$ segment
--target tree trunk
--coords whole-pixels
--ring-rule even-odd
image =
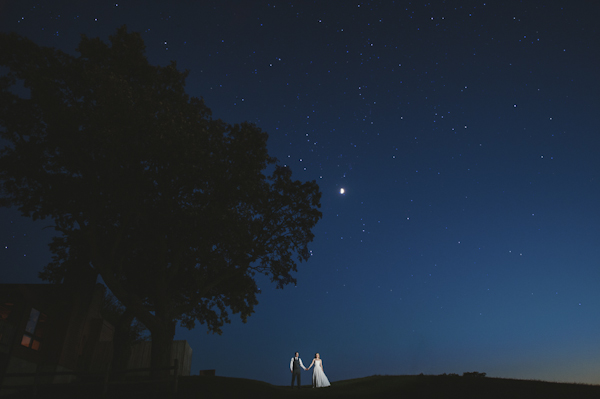
[[[152,342],[151,347],[151,366],[152,370],[151,375],[153,379],[157,379],[168,378],[172,371],[167,370],[155,370],[171,366],[171,352],[172,344],[175,333],[176,321],[169,321],[165,323],[160,323],[160,326],[151,330],[151,338]]]
[[[113,340],[113,349],[112,370],[117,371],[126,370],[132,350],[131,325],[134,319],[133,312],[126,310],[119,318],[115,326],[115,330]]]

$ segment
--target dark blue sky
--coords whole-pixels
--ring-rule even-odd
[[[288,358],[298,350],[306,363],[319,351],[330,381],[380,374],[435,374],[477,371],[500,377],[600,383],[600,195],[598,63],[600,59],[599,8],[593,1],[375,1],[182,1],[176,2],[138,1],[98,2],[7,0],[0,2],[0,30],[17,32],[42,45],[56,47],[73,54],[81,33],[106,40],[121,24],[142,34],[150,63],[164,65],[174,59],[180,69],[189,69],[187,93],[204,98],[216,117],[231,123],[251,121],[269,133],[269,150],[301,180],[317,180],[322,190],[322,220],[317,224],[310,261],[299,265],[298,284],[278,291],[267,281],[259,281],[262,290],[256,312],[245,325],[235,318],[221,336],[207,335],[202,325],[191,331],[179,327],[176,338],[188,340],[193,349],[193,371],[215,368],[218,375],[257,379],[280,385],[289,384]],[[37,282],[37,272],[50,260],[46,245],[53,231],[40,229],[51,222],[31,222],[12,210],[0,209],[2,282]]]

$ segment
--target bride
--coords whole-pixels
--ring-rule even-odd
[[[330,386],[329,380],[327,378],[323,370],[322,359],[321,361],[319,353],[315,353],[315,357],[310,365],[307,369],[308,370],[314,365],[313,377],[312,382],[313,388],[326,387]]]

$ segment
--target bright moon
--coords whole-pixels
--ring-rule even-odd
[[[345,193],[345,189],[343,188],[340,189],[340,194],[344,194]]]

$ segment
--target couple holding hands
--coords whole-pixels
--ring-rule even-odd
[[[293,387],[295,378],[297,378],[297,385],[299,389],[301,385],[301,369],[308,370],[314,365],[312,384],[313,388],[326,387],[330,386],[329,380],[327,378],[323,370],[323,365],[319,353],[316,353],[314,358],[312,362],[308,368],[304,367],[304,366],[297,351],[290,361],[290,370],[292,374],[292,378],[291,385]]]

